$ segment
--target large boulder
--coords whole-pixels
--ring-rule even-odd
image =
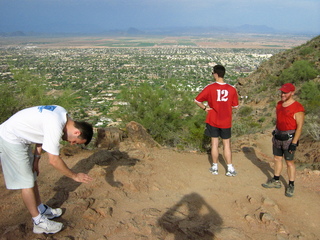
[[[129,140],[136,143],[142,143],[147,147],[151,147],[149,148],[156,147],[160,147],[160,144],[156,142],[142,125],[136,122],[132,121],[126,125],[126,129],[128,136],[128,140]]]
[[[100,128],[96,131],[98,133],[95,144],[95,147],[100,148],[111,150],[119,150],[127,153],[132,157],[141,159],[150,157],[150,149],[156,147],[161,147],[159,143],[156,142],[142,125],[136,122],[132,121],[126,125],[125,131],[114,127]]]
[[[126,137],[126,135],[124,131],[118,128],[114,127],[109,127],[105,128],[101,128],[97,129],[97,136],[95,144],[95,147],[99,148],[103,148],[111,150],[112,149],[118,149],[119,147],[120,142]]]

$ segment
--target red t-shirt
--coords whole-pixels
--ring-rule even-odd
[[[206,118],[206,122],[212,126],[219,128],[230,128],[232,124],[232,107],[237,107],[239,103],[238,102],[238,97],[237,90],[232,86],[226,83],[220,83],[217,82],[210,84],[203,89],[195,99],[195,101],[200,102],[207,101],[209,106],[213,110],[209,110]]]
[[[280,100],[277,104],[276,109],[277,120],[276,125],[277,129],[281,131],[296,130],[297,126],[296,121],[294,118],[294,114],[299,112],[303,112],[305,111],[304,108],[300,103],[296,101],[290,105],[286,107],[284,107],[282,106],[283,102],[281,101]]]

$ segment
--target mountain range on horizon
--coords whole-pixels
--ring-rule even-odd
[[[186,36],[190,35],[201,36],[210,36],[220,34],[233,34],[237,33],[258,34],[285,34],[308,35],[316,35],[319,33],[305,32],[294,32],[282,31],[269,27],[265,25],[254,25],[246,24],[241,26],[233,27],[219,27],[215,26],[209,27],[171,27],[140,29],[135,27],[131,27],[127,29],[112,29],[103,31],[89,32],[84,31],[82,32],[55,32],[48,29],[48,31],[38,32],[34,31],[28,32],[23,31],[3,32],[0,29],[0,36],[5,37],[32,36],[55,35],[101,35],[124,36],[134,36],[153,35]]]

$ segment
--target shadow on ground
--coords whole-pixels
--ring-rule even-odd
[[[274,172],[269,163],[261,160],[256,154],[255,149],[252,147],[243,147],[242,150],[248,160],[249,160],[256,166],[260,169],[262,173],[266,175],[266,181],[272,178],[273,178]],[[280,180],[281,180],[284,186],[288,185],[287,184],[285,179],[281,176],[280,175]]]
[[[223,221],[219,214],[205,202],[203,198],[199,194],[195,193],[190,193],[192,194],[185,195],[178,203],[173,206],[166,212],[163,215],[158,221],[158,224],[167,232],[174,235],[174,240],[189,239],[195,239],[210,240],[214,239],[215,233],[220,231]]]
[[[134,166],[140,159],[130,158],[126,152],[122,152],[117,150],[113,151],[107,150],[100,150],[89,157],[85,159],[80,160],[71,170],[76,173],[81,172],[86,174],[96,165],[103,166],[106,172],[105,179],[107,183],[114,187],[121,187],[122,183],[114,180],[114,171],[120,166]],[[53,207],[59,207],[69,198],[69,194],[77,189],[82,183],[77,182],[67,177],[63,176],[56,183],[54,188],[55,194],[47,203],[49,205]]]

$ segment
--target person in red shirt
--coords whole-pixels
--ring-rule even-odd
[[[236,89],[232,86],[224,82],[225,68],[221,65],[217,65],[213,67],[213,75],[215,82],[208,85],[203,89],[195,99],[195,103],[207,113],[206,120],[206,126],[205,135],[211,137],[211,152],[213,163],[212,167],[210,168],[210,172],[215,175],[218,174],[218,160],[219,152],[218,148],[220,136],[222,139],[224,150],[224,157],[228,167],[226,175],[229,176],[235,176],[236,172],[232,163],[231,141],[232,109],[238,107],[238,94]],[[204,105],[203,102],[207,102],[207,105]]]
[[[294,183],[296,174],[296,170],[294,162],[294,154],[298,145],[298,142],[302,132],[302,128],[304,121],[304,107],[298,102],[293,99],[293,96],[295,92],[295,86],[290,83],[286,83],[279,89],[281,92],[281,101],[278,102],[276,108],[276,128],[273,132],[273,136],[272,141],[273,142],[274,166],[274,177],[262,185],[263,187],[268,188],[281,188],[280,175],[283,167],[282,160],[283,156],[286,161],[289,183],[285,193],[286,197],[292,197],[294,193]]]

